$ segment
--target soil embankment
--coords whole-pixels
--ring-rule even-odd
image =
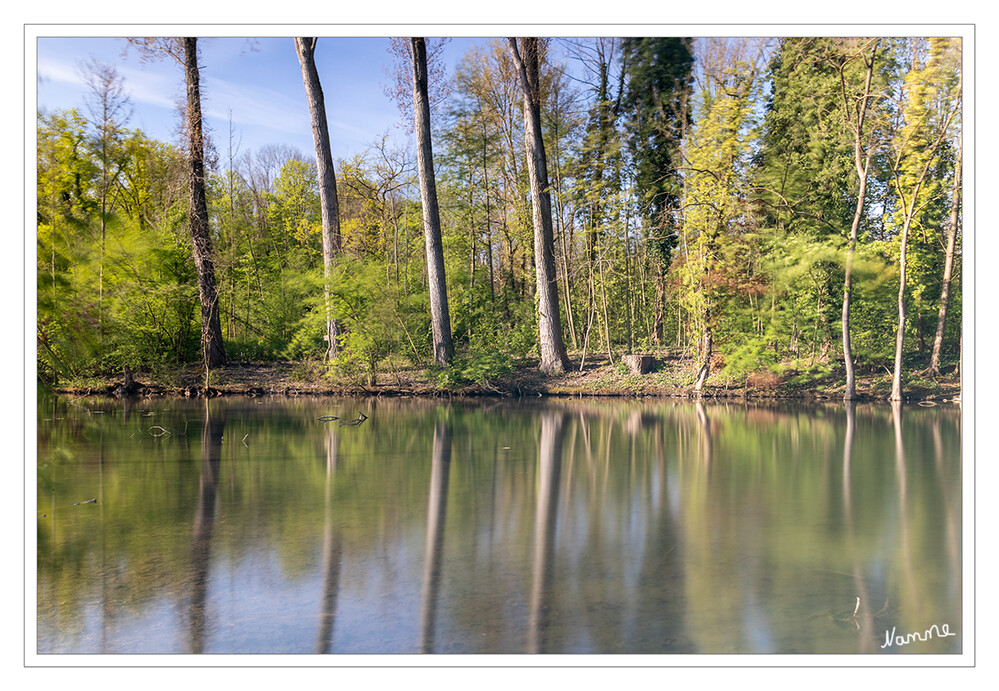
[[[692,369],[688,363],[667,359],[656,362],[651,373],[631,374],[620,362],[612,364],[605,359],[589,358],[581,369],[577,360],[569,373],[550,377],[538,371],[536,361],[518,360],[509,371],[490,380],[444,385],[428,371],[411,369],[350,378],[326,375],[320,366],[288,361],[234,363],[212,371],[206,387],[204,370],[195,366],[161,375],[145,372],[131,372],[131,386],[126,388],[123,376],[53,387],[56,392],[72,395],[155,396],[195,397],[240,395],[245,396],[420,396],[431,397],[490,396],[633,397],[835,400],[842,399],[843,378],[840,372],[807,379],[790,375],[750,376],[738,381],[710,380],[700,395],[692,390]],[[960,378],[952,374],[937,379],[921,374],[911,376],[905,388],[907,401],[941,401],[960,400]],[[890,376],[883,373],[859,374],[857,384],[858,395],[865,400],[886,400],[891,390]]]

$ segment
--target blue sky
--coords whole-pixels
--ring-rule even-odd
[[[220,156],[226,155],[230,114],[240,154],[271,144],[290,145],[311,156],[313,144],[299,63],[291,37],[205,37],[198,40],[201,50],[203,111]],[[90,37],[47,37],[39,35],[36,42],[37,70],[37,109],[46,112],[76,107],[85,113],[86,87],[79,67],[91,58],[116,66],[135,109],[128,126],[140,129],[157,140],[175,142],[178,120],[176,105],[184,96],[182,67],[172,61],[142,62],[137,51],[122,38]],[[325,94],[334,158],[347,158],[359,152],[388,131],[405,142],[401,111],[384,93],[392,63],[388,38],[360,37],[331,37],[320,38],[315,56]],[[454,38],[447,45],[445,57],[450,73],[474,42],[484,39]]]

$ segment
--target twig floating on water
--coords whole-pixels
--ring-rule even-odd
[[[364,422],[367,418],[362,411],[356,419],[348,421],[341,420],[339,424],[342,426],[348,425],[349,426],[355,426],[359,425]]]
[[[319,421],[326,422],[337,420],[339,420],[340,419],[336,416],[329,415],[325,416],[320,416],[318,419]]]
[[[74,503],[74,506],[85,504],[97,503],[97,498],[92,499],[80,502]]]
[[[166,428],[158,425],[154,425],[149,428],[149,432],[151,436],[158,437],[169,435],[176,435],[184,437],[187,436],[185,432],[181,432],[170,428]],[[153,430],[158,430],[158,433],[154,433]]]

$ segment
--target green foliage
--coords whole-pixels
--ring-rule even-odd
[[[284,327],[288,335],[284,338],[274,338],[272,346],[282,358],[296,360],[312,357],[321,357],[327,348],[324,339],[326,318],[325,303],[322,287],[322,275],[318,270],[315,270],[292,276],[286,303],[294,312],[281,311],[282,316],[288,317]]]
[[[566,343],[589,352],[697,350],[710,329],[717,368],[726,382],[757,375],[814,378],[839,367],[846,249],[858,191],[850,118],[866,72],[857,52],[865,39],[786,38],[762,51],[756,41],[635,37],[574,42],[568,69],[582,68],[586,81],[568,80],[556,41],[548,43],[542,66],[543,128],[549,166],[561,316]],[[93,378],[130,366],[165,369],[199,360],[200,314],[188,225],[187,171],[182,151],[111,123],[98,130],[75,110],[39,115],[37,122],[37,356],[39,376],[46,381]],[[469,52],[455,75],[455,96],[434,113],[434,144],[455,362],[433,374],[442,386],[489,382],[505,374],[515,359],[538,355],[533,232],[525,162],[523,104],[507,48],[501,40]],[[940,303],[945,244],[959,139],[960,45],[951,39],[880,39],[868,118],[872,157],[853,268],[852,345],[860,371],[878,370],[890,362],[895,339],[900,230],[908,223],[906,356],[915,364],[931,339]],[[313,365],[324,360],[326,307],[317,180],[312,157],[278,145],[237,158],[234,152],[207,176],[209,211],[222,326],[228,351],[238,359],[292,359]],[[329,371],[344,381],[367,383],[384,371],[427,364],[431,353],[421,208],[410,158],[380,138],[371,149],[337,165],[341,249],[330,285],[333,313],[342,329],[341,353]],[[960,255],[944,342],[945,363],[956,364],[961,336]]]
[[[641,215],[652,229],[650,249],[663,268],[668,267],[678,239],[673,218],[680,204],[682,185],[680,170],[680,143],[691,118],[688,106],[694,60],[690,39],[664,37],[623,39],[622,60],[626,72],[627,86],[623,106],[626,112],[629,149],[634,168],[635,190]]]
[[[817,238],[825,238],[832,234],[848,235],[855,204],[851,197],[857,187],[853,156],[853,140],[844,118],[839,75],[830,56],[835,47],[833,40],[817,38],[787,38],[782,40],[771,62],[769,73],[770,86],[762,148],[758,156],[757,183],[768,221],[791,235],[802,234]]]
[[[405,295],[396,288],[386,286],[381,266],[377,262],[345,258],[339,262],[331,284],[331,294],[333,298],[333,312],[344,333],[341,353],[334,364],[335,373],[352,379],[361,376],[373,382],[383,361],[392,353],[402,355],[412,362],[422,362],[429,356],[431,339],[428,299],[425,293]]]
[[[509,354],[493,349],[479,346],[469,348],[458,352],[450,366],[434,368],[432,372],[434,379],[441,388],[455,388],[463,384],[472,383],[488,387],[496,380],[512,371],[514,360]]]

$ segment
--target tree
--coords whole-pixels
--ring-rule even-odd
[[[194,261],[197,272],[202,319],[202,353],[206,369],[222,366],[227,362],[219,315],[219,297],[217,292],[205,186],[204,133],[203,129],[197,40],[196,36],[183,38],[129,39],[131,44],[137,46],[145,58],[167,55],[183,66],[186,86],[186,127],[188,142],[189,219]]]
[[[98,298],[98,314],[100,337],[103,342],[104,335],[104,307],[106,236],[113,188],[117,185],[123,163],[121,159],[121,141],[123,129],[131,115],[131,103],[124,89],[123,80],[113,66],[95,61],[85,64],[84,74],[89,90],[87,101],[90,116],[89,123],[93,131],[92,145],[97,155],[100,174],[98,185],[100,256]]]
[[[624,39],[622,60],[628,87],[621,107],[627,111],[628,144],[634,168],[636,192],[639,202],[639,211],[649,239],[649,247],[655,266],[656,298],[652,340],[661,345],[664,339],[666,274],[678,241],[677,230],[681,188],[679,152],[681,138],[688,126],[690,117],[687,105],[692,78],[693,56],[689,39],[665,37]]]
[[[621,200],[622,176],[622,145],[617,129],[622,99],[624,78],[623,69],[618,73],[616,93],[612,93],[613,68],[620,50],[620,40],[613,38],[596,38],[590,43],[572,43],[572,49],[590,75],[592,104],[589,109],[585,130],[579,153],[577,202],[583,227],[587,229],[585,254],[587,274],[586,315],[583,342],[584,360],[596,306],[598,273],[600,278],[603,307],[604,333],[608,356],[612,361],[612,353],[604,267],[611,250],[601,242],[611,234],[611,228],[620,215],[621,205],[613,202]]]
[[[223,342],[219,313],[218,295],[216,285],[205,189],[204,142],[200,90],[200,73],[198,63],[197,38],[186,36],[183,40],[184,52],[185,77],[187,88],[187,117],[189,144],[189,171],[191,198],[190,205],[190,220],[194,259],[198,275],[198,282],[202,313],[202,345],[206,369],[226,365],[227,358]]]
[[[413,99],[421,198],[423,207],[423,218],[433,338],[434,360],[441,365],[449,364],[453,355],[453,349],[441,237],[441,227],[435,179],[430,124],[430,104],[428,94],[428,76],[426,43],[423,37],[412,37],[411,42],[411,54],[413,70]]]
[[[752,269],[752,246],[749,231],[752,225],[751,208],[746,193],[754,114],[760,86],[759,72],[766,49],[765,43],[748,40],[712,39],[701,42],[703,64],[699,77],[699,107],[694,129],[685,147],[686,173],[681,244],[683,248],[678,275],[685,289],[682,301],[692,316],[693,332],[698,334],[698,367],[693,390],[701,391],[710,373],[714,353],[717,322],[722,315],[721,302],[727,290],[738,290],[747,284],[745,274]]]
[[[444,138],[445,145],[463,139],[470,146],[461,148],[468,164],[463,167],[465,180],[471,179],[473,172],[470,166],[473,149],[478,150],[482,171],[476,175],[481,179],[486,203],[483,215],[487,223],[487,241],[490,245],[486,258],[492,280],[490,291],[495,289],[499,310],[507,325],[518,329],[520,308],[526,296],[528,285],[525,277],[533,235],[529,219],[526,172],[522,160],[524,155],[522,101],[518,77],[506,41],[496,41],[483,48],[472,49],[458,66],[455,77],[459,101],[470,117],[458,117]],[[531,304],[531,332],[535,330],[534,310]],[[445,163],[455,160],[453,156],[444,159]],[[490,294],[490,315],[494,305]],[[476,145],[470,143],[473,132]]]
[[[315,62],[315,50],[318,38],[295,38],[296,51],[300,62],[308,105],[315,148],[322,218],[322,247],[324,274],[324,299],[326,314],[326,328],[325,339],[327,343],[326,360],[335,359],[339,351],[339,327],[333,315],[329,284],[335,256],[340,251],[340,224],[335,172],[332,158],[331,145],[325,109],[323,92]]]
[[[539,73],[539,42],[537,38],[520,38],[523,57],[516,38],[509,38],[510,51],[517,68],[523,93],[525,129],[534,231],[535,260],[538,308],[540,369],[548,374],[565,373],[570,367],[562,336],[554,252],[554,239],[546,155],[543,140],[540,105],[541,101]]]
[[[940,360],[950,299],[957,235],[960,217],[962,190],[961,186],[962,174],[962,137],[960,135],[956,146],[957,150],[950,216],[947,232],[947,242],[945,252],[945,263],[936,330],[931,357],[930,370],[936,376],[940,375]]]
[[[844,400],[856,399],[855,375],[850,328],[851,302],[853,287],[853,265],[859,229],[864,212],[870,166],[879,146],[878,131],[874,128],[865,129],[866,120],[873,101],[876,97],[872,89],[876,58],[879,46],[878,39],[859,42],[854,52],[849,52],[837,61],[844,115],[848,129],[852,133],[854,145],[854,161],[858,182],[858,189],[855,210],[851,226],[845,268],[843,305],[841,318],[844,362],[846,373]],[[863,87],[858,93],[850,76],[851,64],[858,59],[863,63]]]
[[[78,230],[83,224],[90,205],[87,195],[89,185],[99,176],[87,154],[86,121],[76,110],[39,117],[37,129],[37,327],[39,376],[55,383],[62,376],[71,375],[93,364],[93,354],[86,323],[92,320],[90,302],[79,298],[83,293],[94,294],[93,287],[79,285],[80,267],[88,258],[90,248],[80,240]]]
[[[910,71],[906,76],[901,114],[904,123],[895,145],[895,160],[892,171],[899,204],[900,226],[898,313],[891,401],[903,400],[902,380],[903,352],[907,307],[907,254],[910,232],[920,221],[925,208],[941,194],[940,186],[933,171],[940,166],[939,155],[960,109],[959,70],[955,69],[954,60],[959,53],[950,45],[950,39],[930,39],[928,54],[924,59],[915,54]]]

